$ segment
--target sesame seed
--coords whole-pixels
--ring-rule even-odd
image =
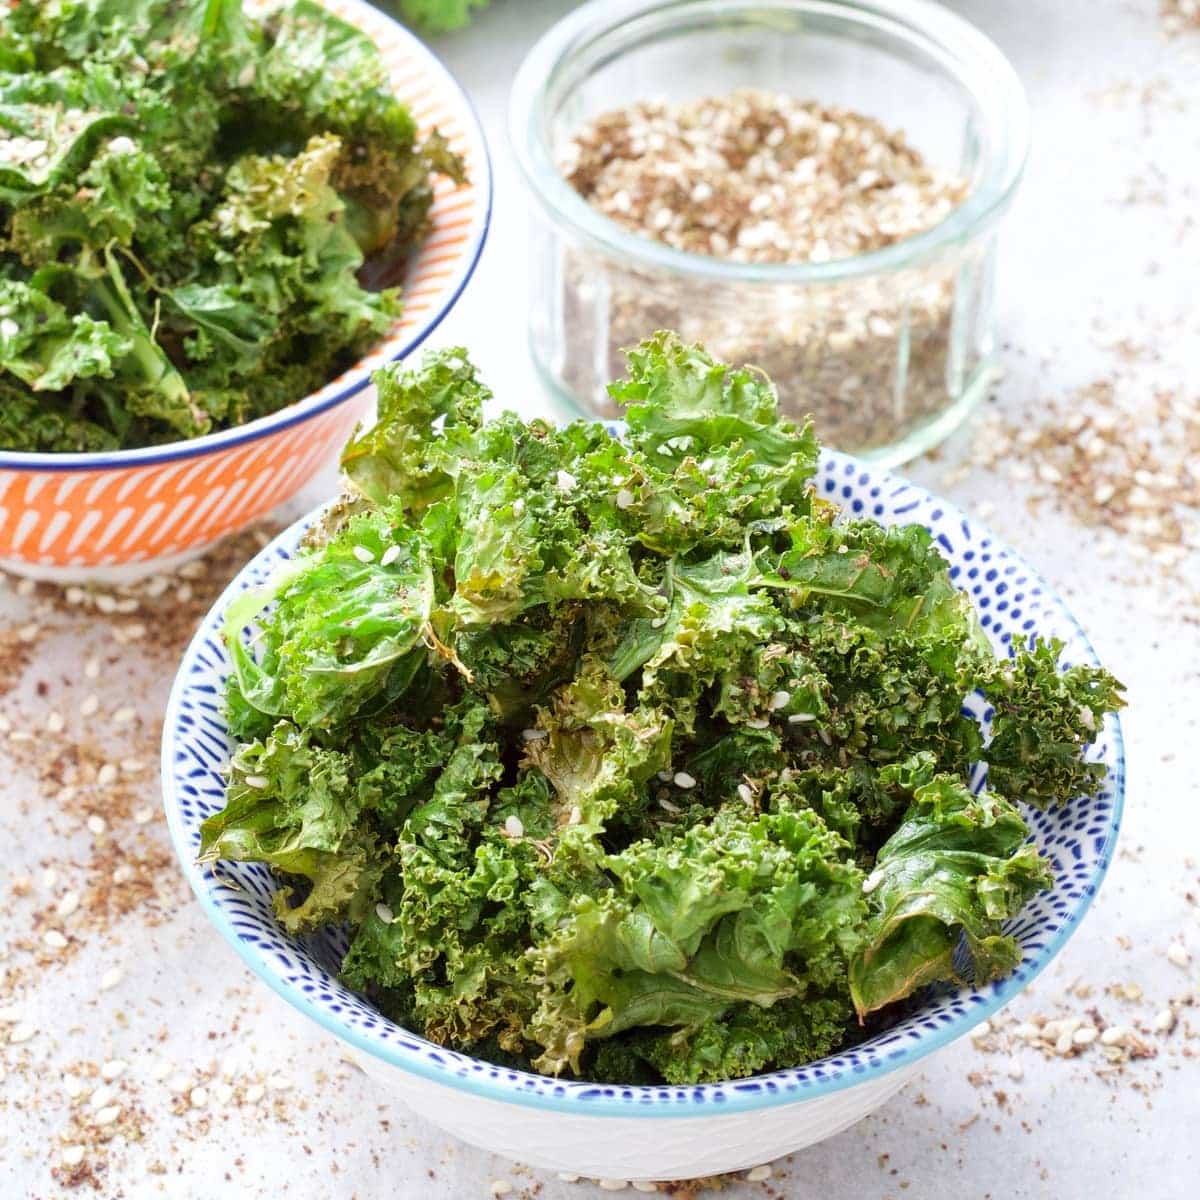
[[[697,781],[692,775],[680,770],[673,775],[673,781],[676,786],[682,789],[687,790],[695,788]]]
[[[95,814],[88,817],[86,824],[89,831],[94,835],[98,836],[104,833],[107,828],[107,824],[103,818]]]
[[[823,728],[818,728],[817,731],[819,737],[826,746],[832,746],[832,740],[831,736],[827,730]]]
[[[49,929],[43,935],[43,941],[45,945],[52,949],[59,950],[66,948],[68,944],[68,940],[60,931],[53,929]]]
[[[1110,1026],[1101,1033],[1099,1040],[1102,1045],[1109,1046],[1117,1046],[1122,1044],[1126,1040],[1129,1031],[1120,1026]]]
[[[121,1107],[117,1103],[102,1109],[96,1113],[93,1119],[95,1125],[103,1127],[114,1123],[120,1115]]]
[[[396,919],[393,911],[387,904],[380,902],[375,906],[375,912],[378,919],[385,925],[390,925]]]
[[[492,1181],[490,1185],[490,1192],[492,1196],[497,1197],[505,1196],[512,1192],[513,1186],[508,1180],[498,1179]]]
[[[69,1144],[63,1148],[61,1155],[61,1160],[65,1166],[72,1167],[79,1165],[83,1161],[84,1155],[84,1149],[81,1145],[75,1144]]]
[[[768,707],[772,710],[777,710],[783,708],[790,702],[791,695],[788,691],[782,690],[778,690],[770,698]]]
[[[100,674],[100,666],[99,661],[95,658],[90,658],[85,662],[84,669],[84,674],[87,679],[94,680],[98,678]]]
[[[256,774],[248,774],[243,777],[243,783],[247,786],[256,789],[264,789],[268,787],[270,783],[269,777]]]
[[[746,721],[747,727],[754,729],[765,729],[769,728],[770,724],[769,720],[762,718],[751,718]]]
[[[73,1100],[81,1096],[86,1089],[84,1085],[80,1079],[73,1075],[66,1075],[63,1079],[63,1090],[67,1097]]]
[[[113,989],[121,982],[123,975],[121,968],[117,967],[113,967],[105,971],[98,983],[98,987],[100,991],[107,991]]]
[[[972,1039],[981,1039],[986,1037],[992,1033],[992,1026],[990,1022],[985,1019],[978,1024],[971,1032]]]
[[[78,909],[80,905],[80,897],[78,892],[74,891],[67,891],[61,898],[56,908],[57,913],[60,917],[65,918],[74,914]]]
[[[20,1022],[10,1031],[8,1039],[10,1044],[20,1044],[31,1040],[38,1032],[34,1026],[28,1023]]]
[[[752,803],[754,799],[754,792],[747,783],[740,783],[737,788],[738,794],[742,801],[748,804]]]
[[[353,548],[352,552],[355,558],[360,562],[366,564],[374,562],[375,557],[373,552],[367,547],[357,543]]]
[[[884,876],[882,871],[877,869],[870,874],[864,881],[862,888],[863,895],[868,895],[878,888],[883,880]]]
[[[1177,1019],[1174,1010],[1168,1008],[1161,1011],[1157,1014],[1154,1020],[1154,1028],[1157,1032],[1164,1033],[1169,1033],[1174,1029]]]
[[[123,725],[131,723],[135,720],[136,714],[136,710],[131,706],[125,706],[116,710],[112,715],[112,720],[115,725]]]
[[[49,733],[57,733],[62,732],[65,726],[65,720],[61,713],[53,711],[48,714],[46,721],[46,728]]]
[[[1057,1055],[1064,1056],[1070,1054],[1075,1045],[1072,1031],[1064,1031],[1056,1040],[1054,1044],[1054,1050]]]
[[[627,509],[633,505],[635,497],[632,491],[622,488],[616,493],[615,502],[617,508],[623,510]]]
[[[133,758],[126,758],[121,760],[119,765],[122,772],[126,774],[138,774],[145,770],[146,764],[141,760]]]
[[[110,1082],[116,1079],[127,1070],[128,1064],[124,1060],[118,1059],[114,1059],[104,1063],[101,1068],[101,1075],[103,1079]]]
[[[100,704],[98,696],[93,693],[88,695],[80,705],[79,711],[82,716],[89,717],[93,715],[98,711]]]
[[[207,1089],[202,1086],[197,1086],[190,1091],[189,1100],[191,1107],[198,1109],[203,1109],[208,1105],[209,1099],[209,1095]]]
[[[254,1084],[245,1090],[243,1098],[246,1103],[253,1105],[258,1103],[264,1098],[266,1088],[260,1084]]]
[[[1006,1072],[1009,1077],[1014,1080],[1020,1080],[1024,1074],[1024,1068],[1019,1060],[1013,1058],[1007,1063]]]
[[[580,807],[576,804],[570,811],[568,818],[568,824],[577,825],[581,823],[582,819],[582,812]]]
[[[524,837],[524,827],[520,818],[515,815],[510,815],[505,819],[504,826],[504,831],[507,836],[516,839]]]
[[[563,493],[569,493],[574,490],[577,485],[577,480],[571,473],[562,469],[558,469],[556,476],[556,486],[559,491]]]
[[[543,740],[549,736],[548,731],[530,728],[522,731],[522,737],[525,742],[534,742]]]
[[[1091,1025],[1084,1025],[1075,1031],[1072,1036],[1072,1040],[1075,1045],[1084,1046],[1091,1044],[1098,1036],[1098,1031],[1096,1027]]]
[[[601,1179],[597,1181],[599,1189],[606,1191],[615,1192],[625,1190],[629,1185],[629,1181],[622,1179]]]
[[[232,1086],[227,1083],[221,1082],[216,1085],[213,1089],[213,1097],[219,1107],[225,1107],[232,1101],[234,1093]]]
[[[567,1183],[573,1183],[578,1182],[581,1177],[577,1174],[564,1172],[560,1172],[556,1177],[560,1180]]]
[[[105,787],[109,786],[117,780],[118,774],[118,769],[113,763],[103,763],[99,769],[97,774],[96,781],[98,786]]]
[[[90,1105],[94,1109],[99,1109],[104,1108],[111,1104],[116,1097],[116,1090],[106,1084],[97,1088],[92,1094],[89,1100]]]
[[[145,807],[136,811],[133,816],[135,824],[140,825],[144,825],[150,822],[153,818],[154,814],[154,810],[149,807]]]
[[[281,1092],[290,1090],[294,1085],[293,1081],[287,1076],[281,1073],[276,1073],[269,1077],[267,1082],[272,1091]]]
[[[380,565],[385,567],[389,566],[399,558],[402,549],[397,545],[391,545],[383,553],[380,560]]]
[[[113,883],[119,885],[124,884],[133,878],[133,868],[127,864],[122,864],[113,871],[111,877]]]
[[[675,815],[681,811],[680,807],[672,802],[664,796],[659,796],[657,802],[662,809],[670,814]]]
[[[9,317],[5,317],[0,323],[0,337],[7,339],[14,338],[18,333],[20,328],[17,322]]]
[[[631,1182],[634,1190],[645,1194],[658,1194],[658,1184],[652,1181],[636,1180]]]
[[[1174,965],[1181,968],[1187,968],[1191,960],[1190,955],[1186,948],[1179,942],[1172,942],[1168,947],[1166,954],[1168,960]]]
[[[745,1177],[748,1182],[761,1182],[770,1179],[773,1175],[773,1168],[768,1164],[762,1164],[755,1167],[748,1171]]]
[[[57,871],[53,868],[47,868],[43,873],[41,879],[42,887],[47,890],[51,890],[57,885],[59,876]]]

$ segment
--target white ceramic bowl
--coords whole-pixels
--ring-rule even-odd
[[[1108,768],[1101,792],[1050,812],[1028,812],[1035,842],[1054,864],[1055,886],[1035,898],[1007,928],[1020,942],[1024,958],[1012,976],[981,988],[938,986],[904,1020],[853,1049],[800,1068],[714,1085],[634,1087],[565,1081],[504,1069],[427,1042],[383,1017],[335,978],[346,937],[336,930],[300,940],[284,934],[271,909],[275,881],[263,864],[196,865],[200,822],[224,804],[223,768],[232,752],[221,709],[222,684],[229,666],[219,631],[225,608],[235,596],[262,583],[293,552],[311,517],[290,528],[248,565],[212,609],[185,655],[166,712],[162,757],[164,798],[171,836],[188,880],[217,928],[255,972],[289,1002],[353,1049],[364,1069],[423,1116],[471,1143],[529,1164],[588,1176],[648,1180],[688,1178],[736,1170],[780,1156],[837,1133],[879,1106],[917,1070],[921,1059],[963,1035],[1021,991],[1057,954],[1091,904],[1113,854],[1122,806],[1124,770],[1120,723],[1109,716],[1088,755]],[[959,586],[968,591],[997,650],[1033,636],[1062,639],[1064,662],[1097,662],[1086,637],[1060,600],[1025,562],[956,509],[912,484],[841,454],[825,453],[817,481],[818,492],[854,512],[897,524],[922,523],[933,532]],[[984,702],[976,696],[967,706],[984,718]]]

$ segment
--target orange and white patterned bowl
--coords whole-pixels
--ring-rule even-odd
[[[437,128],[466,162],[468,183],[437,180],[428,236],[410,261],[403,284],[405,309],[385,338],[351,369],[296,404],[247,424],[187,441],[138,449],[92,454],[37,454],[0,451],[0,567],[21,575],[61,582],[120,582],[165,569],[196,555],[222,537],[249,524],[292,497],[332,460],[373,403],[370,374],[387,361],[405,357],[433,331],[455,302],[476,267],[489,227],[492,190],[490,165],[483,134],[469,100],[447,70],[415,36],[363,0],[322,0],[323,5],[367,34],[381,49],[396,95],[407,103],[422,132]]]

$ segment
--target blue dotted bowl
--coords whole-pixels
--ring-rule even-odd
[[[541,1152],[503,1124],[493,1130],[486,1122],[499,1101],[528,1125],[538,1111],[573,1129],[579,1117],[678,1117],[747,1114],[758,1131],[738,1150],[705,1159],[692,1143],[685,1149],[694,1174],[744,1165],[816,1139],[798,1132],[778,1144],[763,1136],[770,1110],[851,1091],[876,1094],[868,1109],[900,1085],[916,1061],[962,1035],[1021,991],[1058,953],[1087,911],[1112,859],[1123,801],[1124,763],[1119,722],[1109,715],[1087,755],[1108,769],[1099,794],[1049,812],[1028,811],[1034,841],[1053,863],[1056,885],[1035,898],[1007,928],[1024,950],[1016,972],[988,986],[932,987],[921,1005],[888,1030],[849,1050],[801,1067],[737,1081],[701,1086],[622,1087],[560,1080],[494,1066],[424,1040],[387,1019],[337,980],[337,967],[346,947],[344,932],[330,931],[298,940],[285,934],[272,915],[274,879],[260,863],[196,864],[200,822],[223,806],[223,771],[233,748],[222,717],[223,682],[230,666],[220,635],[223,612],[234,597],[261,584],[292,554],[315,514],[290,527],[243,569],[209,613],[186,652],[166,710],[162,759],[164,798],[171,837],[187,878],[219,931],[258,975],[290,1003],[358,1050],[365,1067],[392,1079],[409,1099],[467,1138],[509,1154],[563,1169],[649,1178],[679,1176],[676,1160],[656,1158],[635,1170],[577,1155]],[[816,481],[817,493],[850,511],[889,524],[920,523],[931,531],[959,586],[968,592],[998,652],[1034,637],[1061,639],[1064,663],[1097,663],[1095,652],[1062,601],[1026,562],[955,508],[909,482],[836,452],[824,452]],[[843,1095],[820,1137],[860,1117]],[[450,1097],[443,1118],[420,1090]],[[471,1111],[472,1097],[483,1111],[456,1125],[451,1110]],[[975,697],[966,706],[982,721],[990,715]],[[617,1135],[619,1122],[604,1127]]]

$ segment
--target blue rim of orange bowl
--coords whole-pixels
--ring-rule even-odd
[[[348,381],[327,395],[322,395],[332,386],[328,383],[312,395],[248,423],[194,438],[160,445],[96,453],[43,453],[0,450],[0,469],[20,471],[76,471],[114,469],[155,465],[225,450],[281,432],[309,420],[351,399],[370,385],[372,371],[359,363],[347,369]],[[476,270],[490,231],[493,203],[493,174],[489,149],[475,105],[455,76],[426,45],[384,12],[371,8],[370,16],[391,27],[390,32],[405,41],[407,49],[443,77],[468,119],[468,136],[477,151],[483,179],[469,181],[472,188],[479,190],[482,201],[472,243],[463,250],[461,275],[440,306],[418,325],[404,342],[389,349],[377,366],[406,358],[432,334],[457,303]],[[364,357],[380,353],[377,346]],[[385,346],[391,335],[382,339]]]
[[[1013,999],[1050,964],[1077,928],[1091,906],[1111,864],[1124,809],[1125,757],[1120,719],[1110,713],[1103,728],[1109,742],[1107,788],[1112,791],[1105,838],[1093,870],[1080,895],[1043,946],[1028,953],[1013,973],[982,991],[963,989],[955,993],[964,1008],[932,1029],[923,1029],[879,1053],[871,1044],[888,1037],[892,1030],[816,1062],[749,1078],[702,1085],[659,1085],[583,1084],[505,1068],[430,1043],[404,1029],[413,1046],[378,1041],[345,1024],[267,966],[268,953],[241,937],[214,894],[221,882],[196,864],[177,812],[175,753],[181,701],[189,670],[205,634],[219,633],[222,616],[231,600],[246,588],[242,578],[254,565],[284,550],[290,552],[322,510],[317,508],[281,533],[230,582],[205,618],[184,655],[166,707],[161,757],[164,805],[170,837],[188,881],[212,923],[252,971],[286,1001],[326,1031],[385,1064],[440,1085],[494,1101],[573,1116],[699,1118],[751,1112],[819,1098],[910,1066],[960,1037]],[[1100,660],[1085,633],[1060,596],[1035,569],[984,526],[920,486],[837,452],[824,452],[827,461],[864,471],[881,481],[901,483],[921,502],[936,502],[944,516],[990,540],[1040,588],[1046,604],[1072,633],[1072,644],[1098,666]],[[864,1059],[852,1064],[837,1061],[845,1056]],[[465,1060],[478,1069],[454,1065]],[[421,1047],[438,1055],[436,1062]]]

